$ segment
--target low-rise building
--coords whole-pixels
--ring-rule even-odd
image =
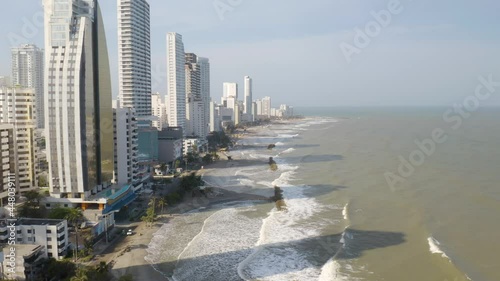
[[[2,280],[38,280],[37,278],[42,267],[45,258],[43,246],[30,244],[22,245],[17,244],[15,245],[8,245],[3,248],[3,256],[2,267],[3,273]]]
[[[172,167],[175,161],[176,160],[182,157],[183,145],[182,130],[178,131],[174,131],[166,129],[163,130],[158,133],[158,140],[159,162],[162,163],[168,164]],[[178,135],[180,132],[180,136]]]
[[[43,255],[46,258],[50,258],[61,259],[67,254],[69,241],[68,238],[68,226],[66,220],[37,219],[21,218],[15,222],[15,235],[13,235],[14,229],[8,224],[6,220],[0,222],[0,243],[4,244],[8,243],[10,237],[15,237],[15,244],[28,244],[39,245],[44,248]]]

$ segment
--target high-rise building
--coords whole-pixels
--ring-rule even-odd
[[[30,44],[25,44],[11,49],[12,55],[12,84],[28,88],[34,88],[36,100],[37,122],[37,128],[44,128],[44,92],[43,88],[44,84],[43,79],[44,81],[44,59],[43,50],[39,49],[36,45]]]
[[[0,176],[2,180],[0,187],[0,207],[2,207],[8,203],[7,199],[9,194],[9,188],[13,188],[13,186],[16,182],[16,160],[14,144],[14,127],[12,124],[8,124],[0,123]]]
[[[252,109],[252,115],[250,121],[254,122],[257,118],[258,114],[257,113],[257,106],[256,102],[252,102],[251,111]]]
[[[197,56],[192,53],[186,53],[185,75],[186,81],[186,122],[185,135],[194,137],[205,138],[207,134],[207,123],[205,119],[205,114],[204,101],[201,92],[201,72],[200,67],[197,62]]]
[[[252,80],[249,76],[245,76],[244,79],[244,113],[248,115],[250,121],[252,118],[252,89],[253,85],[252,84]]]
[[[216,132],[220,131],[221,127],[220,126],[221,120],[220,113],[220,109],[218,105],[217,106],[215,102],[210,102],[210,129],[209,127],[210,132]]]
[[[205,115],[204,116],[203,123],[205,124],[204,129],[204,136],[208,135],[209,131],[210,107],[210,63],[208,58],[198,57],[198,64],[200,68],[200,78],[201,88],[200,86],[201,93],[201,97],[203,102],[203,106]]]
[[[11,77],[9,76],[0,76],[0,87],[10,87],[12,86],[11,81]]]
[[[224,82],[223,85],[223,98],[234,97],[236,101],[238,98],[238,84],[236,83],[228,82]]]
[[[114,163],[113,118],[111,99],[112,93],[108,55],[101,11],[97,0],[44,0],[45,18],[45,77],[44,81],[45,99],[45,124],[47,140],[47,159],[49,163],[49,173],[50,193],[55,198],[65,198],[77,202],[84,200],[104,187],[108,187],[113,179]]]
[[[35,94],[34,89],[17,87],[9,88],[4,87],[0,89],[0,123],[5,123],[13,125],[13,146],[11,151],[14,151],[16,166],[15,177],[17,190],[23,192],[37,187],[37,183],[35,167],[36,161],[36,150],[35,135],[36,123]]]
[[[135,109],[138,117],[151,116],[151,57],[150,34],[150,6],[147,0],[117,0],[118,4],[118,48],[119,94],[121,103],[120,107],[130,107]]]
[[[114,182],[120,186],[134,183],[138,180],[137,176],[138,170],[138,134],[137,117],[134,108],[117,108],[113,110],[114,114],[114,126],[115,134],[114,143],[115,163]]]
[[[186,98],[185,75],[185,60],[184,45],[182,39],[182,35],[174,32],[169,32],[167,35],[167,91],[168,101],[167,105],[168,123],[169,127],[181,127],[185,130],[186,112]]]
[[[237,125],[241,122],[241,115],[243,112],[243,105],[237,102],[234,108],[234,115],[233,119],[235,127]]]
[[[261,115],[268,117],[272,116],[271,115],[271,98],[267,96],[262,99],[262,104]]]
[[[151,109],[153,117],[152,126],[156,128],[160,131],[164,128],[168,127],[168,123],[166,105],[163,101],[160,93],[156,93],[151,95]]]
[[[262,114],[262,100],[258,99],[255,101],[256,111],[257,116],[261,116]]]

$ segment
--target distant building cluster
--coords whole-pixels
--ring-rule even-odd
[[[246,124],[265,119],[293,116],[293,108],[285,104],[273,109],[270,96],[254,100],[253,81],[250,76],[243,76],[243,94],[239,95],[238,82],[224,82],[220,104],[211,98],[210,59],[185,51],[182,34],[174,32],[166,32],[166,75],[167,87],[164,93],[152,93],[150,19],[150,3],[146,0],[122,0],[117,2],[118,24],[118,98],[112,101],[111,73],[102,16],[98,0],[45,0],[44,4],[45,14],[45,42],[42,49],[32,43],[14,47],[11,52],[11,76],[0,76],[0,128],[2,184],[0,188],[0,202],[2,207],[8,203],[9,189],[16,189],[16,198],[21,198],[23,193],[45,187],[50,196],[44,198],[45,207],[77,207],[85,211],[87,219],[95,224],[94,234],[98,236],[114,225],[114,213],[135,200],[137,192],[149,184],[154,168],[163,164],[171,167],[190,153],[206,151],[208,145],[207,136],[230,125]],[[39,256],[60,258],[67,251],[67,222],[30,220],[26,219],[15,226],[24,236],[18,243],[44,246],[22,249],[34,260]],[[0,239],[5,240],[5,227],[0,223]]]

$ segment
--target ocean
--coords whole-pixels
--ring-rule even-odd
[[[477,111],[465,116],[450,113],[448,108],[297,108],[295,113],[304,115],[306,119],[275,124],[258,129],[258,133],[238,141],[239,149],[229,153],[237,162],[205,174],[204,179],[209,184],[240,192],[269,196],[275,195],[275,185],[281,188],[283,200],[280,204],[259,201],[231,202],[183,214],[183,219],[163,225],[149,244],[146,260],[171,280],[288,280],[384,280],[489,281],[500,280],[499,264],[500,212],[500,110],[492,108]],[[270,156],[277,162],[278,170],[272,171],[267,163]],[[267,150],[267,144],[276,143],[275,149]]]

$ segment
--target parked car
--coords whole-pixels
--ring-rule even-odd
[[[126,234],[128,236],[134,235],[133,234],[133,233],[132,229],[129,229]]]

